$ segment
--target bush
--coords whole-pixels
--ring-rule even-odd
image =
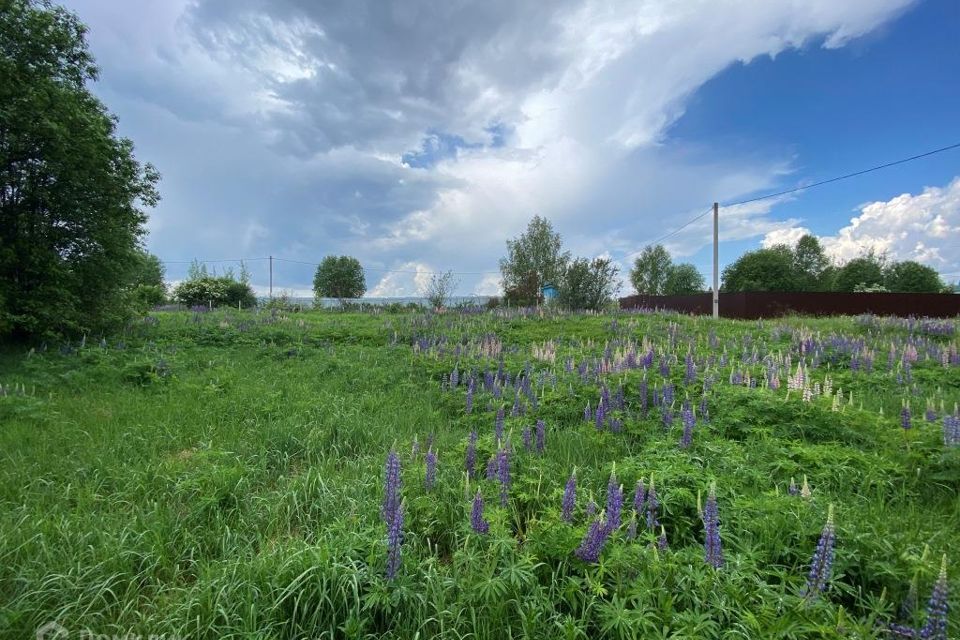
[[[249,284],[237,281],[229,277],[220,277],[204,276],[182,282],[174,289],[173,298],[178,302],[188,307],[201,306],[225,306],[249,308],[256,305],[256,298]]]

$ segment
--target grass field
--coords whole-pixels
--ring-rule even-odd
[[[0,355],[0,638],[32,638],[40,626],[53,621],[76,635],[279,638],[872,638],[895,622],[945,638],[926,608],[945,553],[948,557],[950,638],[960,634],[956,609],[960,524],[960,430],[955,424],[960,381],[957,323],[870,318],[715,321],[662,314],[576,315],[257,313],[162,313],[134,324],[123,336]],[[714,482],[722,562],[716,569],[704,559]],[[392,449],[401,463],[398,504],[385,510],[385,466]],[[663,527],[648,527],[649,499],[634,513],[636,482],[657,488],[653,516]],[[819,570],[810,570],[832,504],[835,555],[822,546]],[[396,574],[388,578],[388,523],[402,532]],[[480,534],[470,523],[478,488],[490,531]],[[570,523],[563,518],[564,488],[576,467],[576,489]],[[465,473],[471,430],[477,432],[472,479]],[[427,488],[428,448],[437,455],[436,478]],[[503,439],[496,441],[497,410],[503,408]],[[791,477],[800,491],[806,476],[810,495],[791,493]],[[538,451],[536,421],[543,420],[542,451]],[[600,547],[597,562],[583,549]],[[624,505],[616,523],[620,483]]]

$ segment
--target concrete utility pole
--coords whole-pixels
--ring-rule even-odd
[[[272,301],[273,270],[273,258],[271,254],[269,257],[269,297]]]
[[[716,201],[713,205],[713,316],[715,319],[719,317],[719,287],[718,264],[718,219],[719,205]]]

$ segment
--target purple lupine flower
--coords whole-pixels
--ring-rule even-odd
[[[646,497],[646,489],[642,480],[638,480],[636,484],[633,502],[634,511],[638,517],[644,512]]]
[[[585,562],[590,563],[596,563],[607,541],[609,534],[609,530],[605,523],[600,518],[592,522],[575,554],[579,558]]]
[[[588,520],[592,518],[596,514],[597,506],[596,501],[591,497],[588,503],[585,511],[585,515]]]
[[[496,466],[497,474],[497,478],[500,484],[500,498],[501,506],[507,506],[508,502],[510,484],[511,480],[510,475],[510,464],[508,451],[506,445],[499,450],[497,457],[497,462]]]
[[[478,435],[476,430],[472,430],[469,436],[465,459],[465,468],[468,478],[472,478],[475,474],[476,462],[476,446]]]
[[[659,502],[653,478],[651,476],[650,485],[647,493],[646,506],[646,524],[648,530],[655,531],[656,527],[661,525],[658,519],[658,514]]]
[[[687,448],[692,444],[693,431],[695,424],[695,417],[693,412],[688,403],[686,403],[682,411],[683,432],[680,443],[680,448]]]
[[[664,430],[668,430],[673,427],[674,418],[673,411],[668,406],[664,405],[662,416],[663,426]]]
[[[504,410],[503,406],[500,406],[497,411],[495,419],[495,442],[499,443],[503,439],[504,423]]]
[[[391,449],[388,454],[385,466],[385,479],[384,498],[381,513],[385,524],[390,527],[394,521],[397,509],[399,508],[400,500],[399,492],[401,484],[400,467],[400,460],[395,450]]]
[[[529,452],[532,448],[532,434],[530,428],[527,426],[522,429],[522,439],[525,450]]]
[[[459,373],[458,368],[456,365],[449,379],[449,383],[451,388],[456,388],[459,384]]]
[[[404,509],[402,502],[396,508],[388,525],[387,532],[387,541],[388,549],[387,556],[386,577],[390,579],[394,578],[400,566],[401,554],[401,547],[403,535]]]
[[[901,416],[901,425],[904,430],[909,430],[912,426],[911,410],[910,409],[909,403],[905,403],[902,408],[900,418]]]
[[[535,429],[536,451],[539,453],[543,453],[545,449],[545,422],[542,420],[537,420]]]
[[[602,401],[597,406],[595,414],[595,427],[597,431],[602,431],[603,429],[606,413],[606,408]]]
[[[935,410],[931,407],[927,407],[925,414],[925,418],[927,422],[934,423],[937,419],[937,415]]]
[[[703,513],[703,520],[705,532],[705,559],[708,564],[715,568],[719,568],[724,564],[722,548],[722,543],[719,532],[719,524],[718,509],[715,492],[715,482],[711,486]]]
[[[473,406],[474,386],[474,379],[471,377],[469,380],[467,389],[466,394],[466,406],[465,408],[468,415],[472,413]]]
[[[585,406],[584,413],[583,417],[585,422],[589,422],[592,421],[593,415],[590,405],[589,400]]]
[[[471,524],[472,528],[476,533],[485,534],[489,532],[489,522],[484,519],[484,501],[480,489],[478,489],[473,502],[471,514]]]
[[[425,457],[425,489],[428,491],[432,489],[435,482],[437,459],[436,451],[432,448],[429,448]]]
[[[824,526],[811,562],[811,567],[803,594],[807,597],[813,598],[823,592],[827,586],[831,576],[834,554],[835,532],[833,517],[833,506],[829,505],[827,523]]]
[[[646,378],[640,381],[639,390],[639,397],[640,401],[641,415],[646,416],[648,408],[648,397],[649,393],[648,388],[648,384]]]
[[[788,494],[792,496],[800,496],[800,491],[795,482],[794,478],[791,476],[790,484],[788,488]]]
[[[632,511],[630,521],[627,528],[626,535],[627,540],[635,540],[637,533],[637,513]]]
[[[948,591],[946,554],[942,560],[940,571],[927,605],[926,612],[927,616],[926,621],[919,633],[919,638],[926,640],[947,640]]]
[[[567,523],[571,523],[576,502],[577,481],[576,478],[576,469],[575,467],[566,483],[562,501],[562,508],[561,519]]]
[[[416,458],[419,454],[421,449],[420,444],[415,433],[411,449],[411,457]]]
[[[669,546],[664,527],[661,525],[661,531],[660,535],[657,540],[657,549],[661,552],[668,550]]]
[[[615,472],[611,472],[607,487],[606,508],[606,524],[612,532],[619,528],[621,521],[621,517],[624,498],[623,486],[618,484]]]
[[[675,394],[675,388],[673,383],[668,382],[664,385],[663,389],[663,393],[662,400],[665,405],[672,405],[674,400]]]
[[[494,480],[496,477],[497,463],[497,459],[496,454],[492,454],[488,459],[486,467],[486,480]]]

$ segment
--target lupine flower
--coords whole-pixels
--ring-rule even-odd
[[[507,506],[508,502],[510,484],[511,480],[510,473],[510,464],[508,451],[506,445],[499,450],[497,457],[497,477],[500,484],[500,498],[501,506]]]
[[[606,407],[601,401],[597,406],[595,414],[595,429],[602,432],[604,424],[606,413]]]
[[[660,535],[657,540],[657,549],[662,552],[668,550],[668,541],[666,536],[664,527],[661,525],[661,531]]]
[[[800,496],[805,499],[810,499],[812,496],[812,492],[808,483],[806,475],[805,474],[800,492]]]
[[[912,426],[911,410],[908,402],[905,402],[902,408],[900,418],[901,416],[901,425],[904,430],[909,430]]]
[[[473,407],[474,383],[473,378],[470,378],[467,389],[466,394],[466,413],[471,415]]]
[[[692,410],[689,406],[689,404],[685,404],[682,412],[683,432],[680,443],[680,448],[688,448],[692,442],[693,431],[695,424],[695,417]]]
[[[489,532],[489,522],[484,519],[484,501],[480,490],[478,489],[474,499],[471,514],[471,524],[472,528],[476,533],[485,534]]]
[[[621,521],[621,517],[624,498],[622,485],[618,485],[615,473],[612,472],[608,482],[606,505],[606,512],[607,516],[606,521],[607,526],[613,531],[619,528]]]
[[[586,407],[585,405],[584,413],[583,417],[585,422],[590,422],[592,419],[592,413],[589,401],[588,401]]]
[[[804,592],[804,596],[812,598],[824,591],[827,586],[831,576],[834,554],[835,532],[833,517],[833,506],[829,505],[827,523],[823,529],[811,562],[811,566]]]
[[[626,533],[626,537],[628,540],[632,540],[636,538],[637,532],[637,514],[635,511],[631,513],[630,521]]]
[[[719,532],[719,521],[715,490],[715,483],[712,483],[703,512],[703,519],[705,534],[705,559],[708,564],[715,568],[721,567],[724,563],[721,538]]]
[[[396,574],[400,566],[401,555],[401,547],[403,535],[404,510],[403,503],[397,505],[388,524],[387,533],[387,543],[388,547],[386,573],[387,579],[392,579]]]
[[[659,501],[657,495],[653,478],[651,476],[650,484],[647,495],[646,504],[646,522],[648,530],[655,531],[655,528],[660,525],[658,518]]]
[[[437,459],[437,455],[434,449],[430,448],[427,452],[425,459],[426,472],[425,473],[425,487],[428,491],[433,488],[435,481]]]
[[[924,626],[920,629],[919,637],[926,640],[947,640],[948,589],[947,574],[947,560],[945,554],[942,560],[940,571],[927,605],[926,613],[927,617]]]
[[[633,502],[634,513],[639,517],[644,511],[646,499],[646,489],[642,480],[638,480],[636,484]]]
[[[581,544],[575,552],[576,556],[585,562],[590,563],[596,563],[607,541],[609,534],[609,529],[601,518],[592,522],[581,543]]]
[[[789,495],[793,496],[797,496],[801,493],[795,482],[793,477],[791,477],[789,486],[788,491]]]
[[[648,408],[648,384],[646,378],[640,381],[639,390],[639,397],[640,401],[641,415],[646,416]]]
[[[568,523],[572,522],[572,519],[576,501],[576,469],[574,468],[565,486],[562,502],[562,510],[561,517],[564,522]]]
[[[901,620],[906,621],[912,620],[917,606],[918,597],[917,586],[917,578],[915,575],[910,583],[908,592],[901,605],[899,616]]]
[[[532,448],[532,435],[531,431],[529,427],[524,427],[522,431],[522,439],[525,450],[529,452]]]
[[[597,506],[596,501],[591,497],[586,507],[585,514],[587,519],[591,519],[596,514]]]
[[[411,458],[415,458],[419,455],[420,449],[420,445],[416,434],[415,433],[413,440],[411,448]]]
[[[535,429],[536,451],[539,453],[543,453],[545,449],[545,422],[542,420],[537,420]]]
[[[486,468],[486,480],[492,480],[496,479],[497,463],[497,458],[496,454],[492,454],[488,460]]]
[[[476,430],[472,430],[469,436],[468,444],[465,457],[465,468],[468,478],[472,478],[474,476],[476,465],[476,444],[478,435]]]
[[[385,480],[384,499],[381,513],[385,523],[389,528],[394,521],[397,509],[399,508],[400,499],[399,492],[401,484],[399,455],[395,451],[391,449],[387,457],[385,468]]]
[[[668,430],[673,427],[674,418],[673,411],[669,407],[665,406],[662,415],[663,426],[664,430]]]

